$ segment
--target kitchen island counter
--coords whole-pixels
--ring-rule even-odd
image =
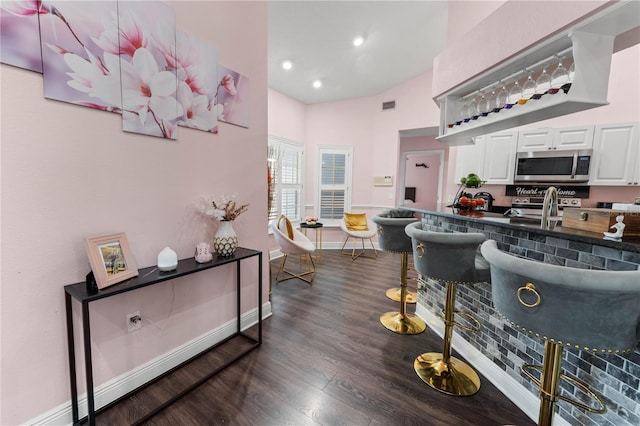
[[[420,213],[422,217],[423,229],[436,231],[459,232],[482,232],[489,238],[497,241],[500,249],[526,258],[566,266],[593,269],[624,270],[637,269],[640,265],[640,244],[604,240],[601,234],[557,225],[551,229],[541,229],[539,222],[535,219],[506,217],[503,214],[477,211],[464,211],[438,212],[413,207],[403,206],[402,208]]]
[[[640,244],[606,241],[598,234],[567,228],[557,227],[552,230],[543,230],[535,219],[510,218],[498,213],[473,212],[464,214],[456,212],[436,212],[414,207],[401,207],[420,213],[422,229],[439,232],[479,232],[496,241],[501,250],[522,257],[567,267],[602,270],[637,270],[640,266]],[[522,364],[540,364],[543,357],[544,347],[539,341],[520,331],[493,308],[491,282],[482,282],[471,285],[460,285],[456,294],[456,304],[459,310],[472,313],[483,324],[478,333],[459,328],[454,331],[453,348],[468,360],[474,360],[480,373],[505,390],[507,395],[518,395],[513,401],[534,419],[539,406],[539,389],[519,373]],[[640,350],[627,354],[601,355],[566,347],[565,356],[569,361],[565,365],[571,365],[570,376],[590,379],[590,383],[597,383],[596,390],[606,401],[607,411],[603,416],[589,415],[567,404],[559,404],[555,424],[570,425],[610,424],[630,426],[640,424],[640,391],[638,385],[640,366]],[[446,299],[446,283],[420,275],[416,313],[434,330],[442,334],[442,301]]]

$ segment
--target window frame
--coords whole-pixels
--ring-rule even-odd
[[[273,215],[269,214],[269,221],[276,219],[282,214],[282,198],[283,190],[292,189],[296,190],[299,195],[296,209],[297,211],[296,217],[286,216],[293,222],[298,222],[302,220],[305,213],[304,205],[305,195],[304,191],[305,167],[305,145],[300,142],[275,136],[269,135],[267,149],[268,149],[267,158],[269,166],[273,160],[276,162],[274,181],[275,189],[275,200],[274,198],[275,211]],[[297,171],[299,184],[282,183],[282,170],[283,152],[296,152],[300,154],[299,162],[299,166]],[[278,153],[275,159],[271,158],[271,151],[274,146]]]
[[[344,199],[343,212],[351,212],[353,161],[353,145],[317,145],[315,153],[316,162],[315,175],[314,214],[325,226],[339,226],[342,217],[332,219],[321,216],[321,198],[322,190],[326,188],[335,189],[342,187],[344,188]],[[345,184],[334,185],[322,184],[322,154],[345,154]]]

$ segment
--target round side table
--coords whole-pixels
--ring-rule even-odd
[[[313,256],[316,261],[320,261],[322,257],[322,238],[323,224],[319,222],[314,222],[316,223],[309,224],[305,222],[301,222],[300,227],[305,235],[306,237],[308,229],[313,229],[315,232],[315,253]]]

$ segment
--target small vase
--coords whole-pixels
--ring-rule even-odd
[[[236,234],[232,226],[232,221],[221,221],[214,237],[214,249],[220,257],[229,257],[234,253],[238,246],[238,242]]]

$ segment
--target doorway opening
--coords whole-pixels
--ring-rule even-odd
[[[400,144],[398,170],[399,181],[397,188],[397,199],[399,205],[433,211],[440,211],[443,205],[443,197],[445,173],[445,165],[448,149],[435,139],[438,129],[434,127],[400,131]]]

